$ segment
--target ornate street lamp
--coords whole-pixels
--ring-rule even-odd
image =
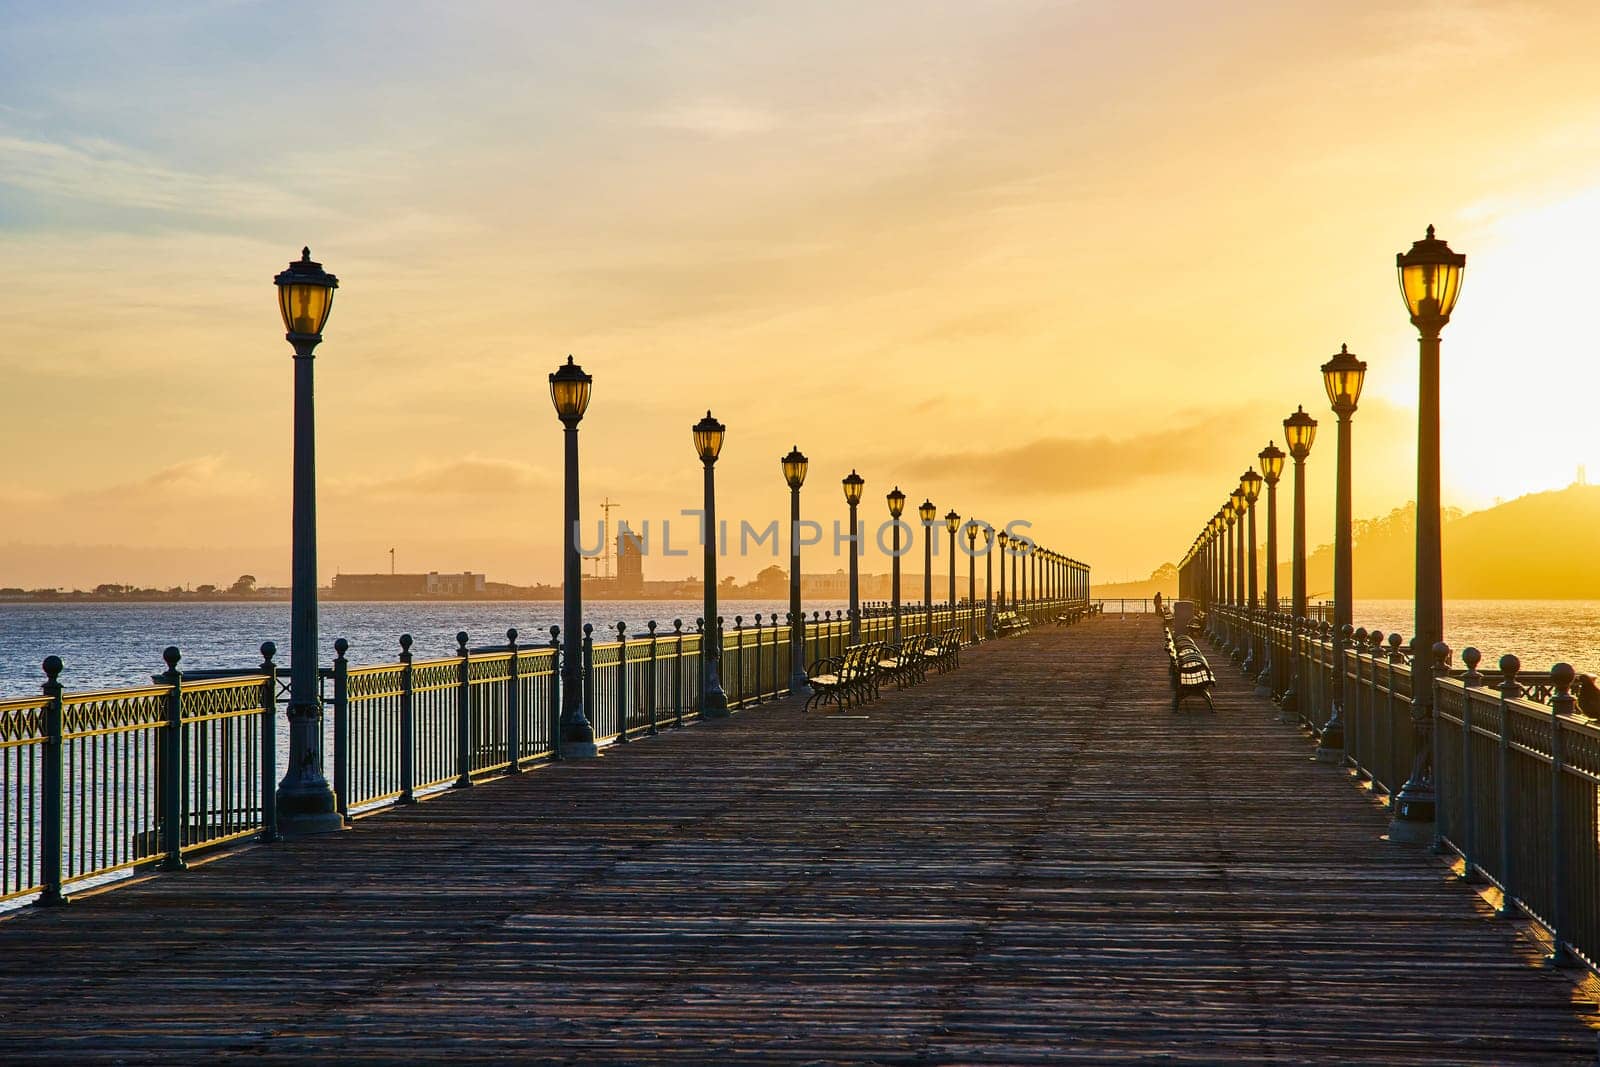
[[[1003,611],[1008,603],[1006,593],[1007,544],[1010,539],[1009,533],[1002,529],[993,534],[1000,554],[999,571],[998,601]]]
[[[1421,659],[1429,660],[1429,650],[1443,639],[1440,466],[1440,332],[1449,321],[1460,291],[1466,256],[1452,251],[1429,225],[1424,238],[1396,257],[1401,292],[1412,322],[1419,332],[1419,391],[1414,632]],[[1432,662],[1424,662],[1420,669],[1414,664],[1412,712],[1418,748],[1411,776],[1396,797],[1390,840],[1421,840],[1431,838],[1435,803],[1432,754]]]
[[[302,258],[274,277],[287,340],[294,350],[291,640],[290,697],[287,712],[291,742],[287,770],[276,791],[277,823],[282,834],[305,834],[335,831],[344,828],[332,790],[323,772],[321,695],[319,686],[317,547],[313,357],[329,315],[338,279],[310,259],[309,248],[303,248]],[[168,866],[182,866],[182,857],[169,857]]]
[[[1348,345],[1341,345],[1341,351],[1320,367],[1330,403],[1337,417],[1336,504],[1334,569],[1333,672],[1330,715],[1319,733],[1318,759],[1324,762],[1342,762],[1344,748],[1343,719],[1346,637],[1353,623],[1352,599],[1353,595],[1351,469],[1351,418],[1357,407],[1367,365],[1348,351]]]
[[[995,602],[993,572],[993,544],[996,534],[992,526],[984,523],[983,530],[985,545],[983,552],[986,562],[986,604],[984,634],[985,641],[995,637]]]
[[[1269,440],[1269,445],[1258,454],[1267,491],[1267,533],[1266,600],[1267,616],[1270,621],[1279,611],[1276,494],[1286,455]],[[1257,681],[1256,696],[1272,696],[1277,690],[1272,640],[1268,639],[1265,655],[1267,663]]]
[[[850,539],[851,550],[849,564],[849,635],[852,646],[860,642],[859,561],[862,533],[859,526],[857,511],[863,493],[864,481],[853,468],[851,473],[842,480],[844,494],[848,505],[851,534]]]
[[[728,716],[727,698],[720,679],[720,662],[722,650],[722,632],[718,621],[717,586],[718,527],[716,521],[714,468],[724,441],[726,428],[708,410],[706,416],[692,427],[694,446],[704,468],[703,550],[704,554],[704,624],[701,653],[701,718],[724,718]]]
[[[800,491],[806,476],[808,465],[807,457],[795,446],[781,460],[783,475],[791,491],[790,570],[790,627],[791,667],[790,692],[794,695],[810,693],[805,663],[804,620],[801,602],[801,573],[799,535],[800,513]]]
[[[976,621],[975,578],[976,543],[979,527],[976,520],[969,520],[966,525],[966,532],[968,541],[969,575],[968,613],[969,625],[967,629],[970,641],[975,642],[978,638],[979,631]]]
[[[1246,643],[1243,669],[1247,676],[1252,673],[1258,660],[1257,641],[1259,596],[1257,572],[1258,568],[1256,537],[1255,504],[1259,495],[1263,479],[1251,466],[1240,478],[1240,493],[1244,501],[1245,514],[1241,522],[1241,532],[1243,536],[1244,588]]]
[[[906,498],[905,494],[897,486],[886,496],[889,512],[892,518],[892,580],[891,584],[893,624],[892,637],[895,644],[901,643],[901,599],[900,584],[901,524],[900,518],[903,512]]]
[[[1235,488],[1230,494],[1227,502],[1230,544],[1233,555],[1230,561],[1231,597],[1234,609],[1232,616],[1232,632],[1230,640],[1230,657],[1236,662],[1241,661],[1244,653],[1243,629],[1244,609],[1244,547],[1245,533],[1243,519],[1246,506],[1242,492]]]
[[[945,516],[945,521],[949,537],[950,553],[949,568],[949,599],[950,621],[953,626],[955,621],[957,608],[956,577],[957,535],[961,522],[961,516],[952,509]]]
[[[1294,462],[1294,498],[1292,540],[1292,574],[1291,615],[1293,620],[1303,619],[1307,613],[1306,572],[1304,463],[1310,452],[1316,434],[1317,422],[1298,405],[1297,411],[1284,420],[1283,424],[1290,455]],[[1298,693],[1300,689],[1298,643],[1296,641],[1296,653],[1293,659],[1290,685],[1280,704],[1285,718],[1292,718],[1297,711]]]
[[[552,401],[564,429],[564,514],[561,544],[563,560],[563,640],[561,653],[562,699],[560,718],[560,754],[565,758],[589,758],[598,754],[591,722],[587,721],[584,700],[582,638],[582,563],[579,548],[580,518],[578,428],[589,404],[593,379],[569,356],[566,363],[548,376]]]
[[[937,511],[931,500],[926,499],[918,509],[925,549],[924,584],[924,633],[929,634],[933,632],[932,587],[931,580],[931,553],[935,538],[934,525],[937,519]]]

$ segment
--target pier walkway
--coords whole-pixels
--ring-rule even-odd
[[[559,764],[371,817],[346,834],[243,850],[191,870],[0,921],[0,1061],[169,1061],[220,1056],[386,1062],[450,1058],[693,1064],[716,1062],[1335,1062],[1594,1062],[1596,1023],[1570,973],[1539,969],[1537,946],[1421,850],[1380,842],[1386,816],[1337,770],[1312,762],[1310,746],[1231,670],[1219,669],[1218,711],[1174,714],[1155,619],[1113,616],[968,649],[960,669],[846,715],[807,714],[777,703],[610,751],[597,762]]]

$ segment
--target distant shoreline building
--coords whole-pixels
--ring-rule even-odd
[[[471,572],[450,573],[428,572],[424,574],[336,574],[332,581],[331,591],[334,596],[351,599],[403,599],[433,597],[450,598],[481,596],[487,592],[487,575]]]

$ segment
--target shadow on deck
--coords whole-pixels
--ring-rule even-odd
[[[557,765],[363,821],[349,834],[245,850],[194,870],[0,922],[0,1058],[162,1060],[223,1054],[381,1061],[505,1057],[698,1064],[714,1061],[1063,1061],[1594,1062],[1595,1040],[1568,978],[1530,965],[1538,950],[1419,850],[1380,843],[1385,818],[1225,668],[1215,713],[1172,713],[1159,631],[1152,619],[1113,617],[966,650],[961,669],[842,717],[773,705],[608,752],[598,763]]]

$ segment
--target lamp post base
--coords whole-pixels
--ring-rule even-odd
[[[1344,748],[1343,727],[1341,719],[1340,710],[1336,708],[1333,717],[1322,728],[1319,733],[1319,743],[1316,752],[1316,761],[1324,763],[1342,763],[1344,758]]]
[[[1413,804],[1414,812],[1411,817],[1406,816],[1403,809],[1392,818],[1389,825],[1387,837],[1390,842],[1404,844],[1430,844],[1436,835],[1436,827],[1433,818],[1433,802],[1429,800],[1426,806],[1426,817],[1421,816],[1420,805]],[[1397,800],[1397,805],[1403,803]]]
[[[278,827],[281,837],[294,837],[339,832],[347,828],[344,819],[336,811],[292,814],[286,813],[280,808],[278,819]]]
[[[599,749],[593,739],[577,741],[562,741],[561,754],[563,759],[586,759],[597,758],[599,754]]]
[[[808,676],[802,671],[796,671],[791,677],[789,683],[789,693],[791,697],[802,697],[809,698],[812,694]]]

